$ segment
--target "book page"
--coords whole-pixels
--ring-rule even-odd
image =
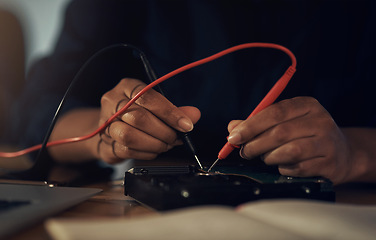
[[[265,222],[273,226],[279,227],[291,232],[314,239],[376,239],[376,206],[372,205],[368,206],[362,205],[341,204],[308,200],[265,200],[257,202],[247,203],[237,208],[238,212],[252,217],[252,218],[261,222]]]
[[[280,240],[287,239],[291,240],[298,239],[338,239],[342,240],[351,239],[375,239],[376,233],[376,206],[370,206],[348,205],[306,200],[264,200],[244,204],[235,209],[230,207],[220,206],[208,206],[194,207],[165,212],[160,215],[145,216],[128,219],[124,217],[92,220],[52,219],[45,224],[52,238],[56,240],[101,239],[159,239],[168,240],[177,239],[181,240],[196,239],[220,240],[237,239],[276,239]]]
[[[114,239],[136,239],[145,240],[149,239],[158,240],[181,240],[204,239],[222,240],[237,239],[243,240],[256,239],[277,239],[281,240],[286,239],[290,240],[299,239],[305,239],[300,236],[255,220],[245,215],[239,214],[231,208],[208,206],[206,207],[197,207],[167,212],[158,216],[142,217],[129,219],[123,218],[113,218],[97,220],[72,220],[56,219],[50,220],[46,223],[46,227],[51,237],[56,240],[68,240],[89,239],[93,240]]]

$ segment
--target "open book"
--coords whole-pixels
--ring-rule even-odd
[[[91,220],[52,219],[46,222],[46,227],[52,238],[58,240],[91,239],[138,239],[142,240],[151,239],[165,240],[206,239],[220,240],[239,239],[287,239],[291,240],[298,239],[349,239],[353,240],[368,239],[376,239],[376,206],[368,206],[350,205],[304,200],[266,200],[243,204],[236,208],[221,206],[207,206],[195,207],[165,212],[159,215],[145,216],[130,219],[122,218],[115,218]]]

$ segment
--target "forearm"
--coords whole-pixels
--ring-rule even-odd
[[[83,108],[70,111],[61,117],[57,123],[51,136],[51,141],[86,135],[94,131],[98,126],[98,121],[100,112],[99,108]],[[83,162],[97,158],[97,154],[95,150],[95,146],[99,140],[99,135],[92,138],[81,142],[71,143],[50,147],[48,150],[53,159],[58,162],[73,163]]]
[[[351,161],[349,173],[348,177],[346,182],[376,182],[376,129],[366,128],[343,128],[342,130],[347,139],[350,149]]]

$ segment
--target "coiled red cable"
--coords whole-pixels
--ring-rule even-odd
[[[277,82],[251,114],[250,117],[260,111],[267,106],[273,103],[284,89],[294,73],[296,66],[296,59],[293,53],[287,48],[277,44],[271,43],[248,43],[237,45],[200,60],[191,63],[181,67],[159,78],[145,87],[124,106],[97,129],[88,135],[53,141],[47,143],[47,147],[68,143],[72,143],[86,140],[105,130],[106,127],[113,121],[125,112],[139,97],[152,88],[164,81],[180,73],[200,65],[207,63],[230,53],[243,49],[256,47],[261,48],[272,48],[280,50],[286,53],[290,57],[292,64],[282,77]],[[21,156],[37,150],[41,148],[43,144],[39,144],[29,148],[14,152],[0,152],[0,157],[4,157],[8,158]]]

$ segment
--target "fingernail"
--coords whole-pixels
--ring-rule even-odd
[[[241,136],[239,132],[231,132],[228,138],[228,141],[232,144],[240,144],[241,140]]]
[[[192,130],[193,130],[193,123],[189,120],[185,118],[183,118],[178,121],[178,126],[183,130],[187,132],[188,132]]]

